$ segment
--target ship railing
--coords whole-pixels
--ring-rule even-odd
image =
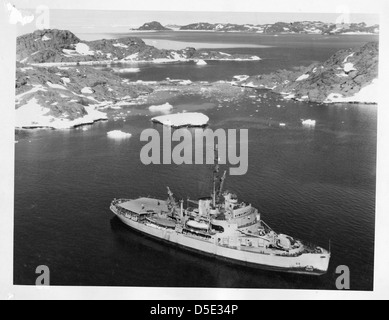
[[[258,223],[255,221],[253,221],[245,225],[239,226],[238,229],[241,229],[249,227],[254,225]]]

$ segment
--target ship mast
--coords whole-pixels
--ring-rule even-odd
[[[221,179],[220,180],[220,186],[218,194],[218,199],[220,202],[220,200],[222,196],[224,185],[226,179],[227,171],[225,171]]]
[[[214,163],[215,163],[213,175],[213,192],[212,197],[213,201],[213,205],[214,209],[216,206],[217,190],[218,175],[220,170],[219,159],[219,153],[218,146],[217,144],[215,148]]]

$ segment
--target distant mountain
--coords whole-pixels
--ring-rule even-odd
[[[152,21],[154,22],[146,23],[138,29],[136,30],[141,31],[171,31],[171,29],[165,27],[160,23],[156,21]]]
[[[318,22],[302,21],[304,22],[296,22],[292,23],[278,22],[274,24],[255,25],[251,24],[246,24],[242,25],[236,24],[221,24],[199,23],[191,24],[181,27],[180,30],[185,31],[207,31],[230,32],[250,32],[268,34],[321,34],[326,35],[349,34],[379,34],[379,26],[376,25],[368,27],[365,23],[342,24],[338,24]]]
[[[302,67],[297,70],[290,71],[286,70],[281,70],[271,74],[254,76],[236,83],[236,85],[253,88],[264,89],[268,89],[285,96],[286,99],[293,99],[301,101],[308,101],[322,103],[351,102],[376,103],[378,94],[377,90],[378,84],[379,42],[367,43],[364,47],[338,51],[330,59],[322,63],[316,63],[308,67]]]

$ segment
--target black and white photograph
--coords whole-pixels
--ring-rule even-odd
[[[3,76],[2,94],[10,94],[10,104],[2,104],[11,116],[2,121],[11,138],[6,146],[13,156],[1,161],[12,165],[3,179],[7,209],[2,209],[10,241],[7,245],[12,278],[8,279],[2,298],[14,299],[50,295],[50,287],[71,291],[80,288],[94,288],[127,289],[133,298],[147,297],[146,292],[155,288],[170,293],[158,297],[185,299],[180,290],[193,289],[193,299],[201,299],[200,289],[216,300],[224,295],[211,294],[216,290],[251,290],[250,299],[265,299],[265,292],[299,292],[323,294],[345,292],[374,294],[385,282],[381,272],[385,246],[381,246],[379,230],[385,230],[381,200],[388,181],[379,173],[380,145],[386,138],[379,134],[385,91],[382,47],[384,18],[382,11],[384,1],[327,1],[274,1],[266,6],[255,1],[156,1],[112,1],[3,0],[2,17],[9,42],[3,44],[12,55],[9,61],[1,58]]]

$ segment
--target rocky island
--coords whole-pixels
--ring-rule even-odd
[[[160,23],[156,21],[152,21],[154,22],[145,23],[144,25],[137,29],[135,29],[133,30],[140,31],[172,31],[172,29],[165,27]]]
[[[243,61],[260,60],[259,57],[239,54],[231,56],[220,52],[212,51],[198,51],[193,48],[188,48],[181,50],[160,50],[152,46],[148,46],[141,38],[132,37],[110,40],[101,40],[88,42],[82,41],[72,33],[68,31],[56,30],[41,30],[17,38],[17,49],[16,60],[21,63],[47,65],[78,65],[117,63],[139,63],[143,62],[152,63],[186,62],[190,61],[207,60],[232,60]]]
[[[275,73],[245,78],[241,81],[237,81],[236,85],[253,88],[262,89],[268,89],[283,95],[287,99],[292,99],[322,103],[334,103],[339,102],[376,104],[378,100],[378,75],[379,53],[379,45],[377,42],[369,43],[362,47],[339,51],[324,63],[316,63],[308,67],[302,67],[295,70],[281,70]]]

